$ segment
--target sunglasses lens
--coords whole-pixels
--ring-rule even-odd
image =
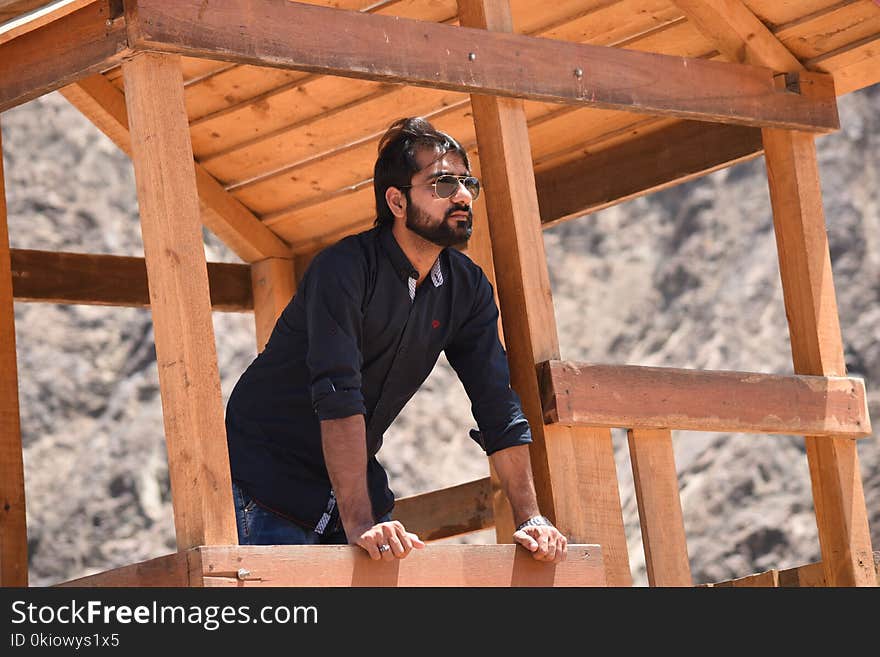
[[[479,196],[480,188],[479,180],[475,177],[470,176],[460,178],[450,175],[439,176],[435,187],[437,196],[441,198],[450,198],[456,194],[460,184],[464,186],[474,200]]]
[[[466,189],[470,194],[473,200],[477,199],[480,193],[480,184],[479,180],[475,177],[468,177],[463,180],[463,183]]]
[[[450,175],[444,175],[437,178],[435,187],[437,196],[441,198],[449,198],[454,195],[457,191],[459,184],[458,178]]]

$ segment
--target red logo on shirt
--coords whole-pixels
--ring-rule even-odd
[[[441,323],[437,320],[436,319],[432,320],[432,328],[436,329],[439,328],[440,324]]]

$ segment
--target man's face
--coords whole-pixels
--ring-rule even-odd
[[[445,174],[462,175],[469,175],[463,160],[458,154],[451,152],[438,156],[436,151],[422,150],[417,153],[416,159],[421,168],[412,178],[408,204],[406,210],[406,227],[426,240],[441,247],[460,246],[466,245],[472,232],[473,218],[471,207],[473,200],[469,192],[460,184],[455,194],[448,198],[438,198],[431,184],[440,176]]]

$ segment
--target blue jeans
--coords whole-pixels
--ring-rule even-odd
[[[306,545],[329,544],[345,545],[348,541],[344,529],[339,520],[328,526],[323,534],[319,534],[313,530],[300,525],[260,506],[246,491],[233,482],[232,487],[239,541],[240,545]],[[390,514],[386,514],[379,522],[390,521]]]

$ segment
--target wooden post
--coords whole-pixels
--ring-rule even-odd
[[[268,258],[251,264],[251,273],[254,302],[254,313],[256,329],[256,339],[258,353],[263,350],[281,313],[295,294],[296,290],[296,285],[293,260],[286,258]]]
[[[635,430],[629,429],[628,440],[649,584],[653,586],[668,587],[672,586],[689,587],[693,585],[690,569],[671,434],[670,430]]]
[[[154,327],[178,548],[182,550],[201,545],[237,543],[219,376],[192,151],[183,97],[183,83],[179,57],[145,53],[123,63],[129,124]]]
[[[2,135],[0,135],[0,587],[28,586],[28,564],[23,457],[20,424],[13,295],[2,150]]]
[[[474,228],[467,249],[467,255],[481,267],[494,289],[496,302],[500,306],[499,302],[487,208],[485,198],[480,198],[473,205]],[[490,461],[490,478],[492,493],[492,503],[495,523],[496,543],[512,543],[515,530],[512,508],[502,488],[499,477]],[[472,173],[479,178],[483,178],[478,154],[469,154]],[[499,310],[499,338],[504,345],[503,329]]]
[[[809,134],[777,129],[764,129],[762,133],[784,297],[796,374],[836,376],[845,375],[845,364],[826,232],[814,138]],[[873,574],[870,537],[855,441],[845,438],[806,436],[806,443],[825,579],[828,586],[877,585]],[[816,87],[829,84],[805,77],[804,67],[751,12],[741,0],[726,0],[723,4],[685,0],[673,0],[696,26],[732,61],[743,61],[799,75],[800,96],[808,97],[820,93]],[[779,76],[777,86],[786,82]]]
[[[781,276],[795,372],[799,374],[834,376],[845,376],[845,363],[827,238],[814,139],[812,135],[782,130],[763,130],[763,137]],[[868,521],[855,440],[848,438],[808,437],[806,443],[825,579],[828,586],[876,586]]]
[[[513,386],[522,399],[524,410],[532,428],[533,440],[530,451],[538,501],[542,512],[552,517],[572,543],[596,542],[602,546],[609,586],[628,586],[632,583],[610,430],[544,425],[535,364],[559,358],[558,340],[537,199],[528,130],[521,99],[472,95],[471,99],[483,173],[498,287]],[[511,33],[512,29],[510,9],[507,0],[458,0],[461,25]]]

